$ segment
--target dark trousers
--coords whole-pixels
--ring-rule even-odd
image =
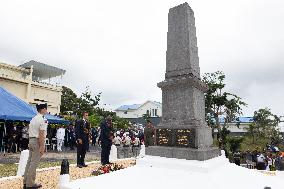
[[[69,146],[71,150],[75,150],[74,149],[75,142],[74,139],[69,139]]]
[[[94,137],[93,138],[92,143],[94,147],[96,143],[96,139],[98,138]]]
[[[25,138],[22,138],[21,145],[21,150],[25,150],[28,149],[29,139]]]
[[[8,142],[9,147],[8,152],[11,152],[16,153],[16,139],[12,137],[11,137]]]
[[[257,162],[257,169],[260,170],[265,170],[266,168],[266,166],[264,162]]]
[[[234,159],[235,164],[239,166],[240,166],[240,159]]]
[[[90,147],[88,142],[86,145],[86,149],[89,153],[89,149]]]
[[[85,157],[87,148],[87,143],[83,142],[84,143],[80,144],[78,142],[77,147],[77,165],[84,165],[85,163],[85,159],[84,161]]]
[[[109,158],[111,147],[111,145],[102,145],[101,148],[102,146],[101,159],[101,163],[104,164],[108,164],[109,162]]]

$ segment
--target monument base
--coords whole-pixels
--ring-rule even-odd
[[[146,155],[154,156],[158,156],[162,157],[171,158],[183,159],[190,160],[197,160],[202,161],[214,158],[215,157],[217,157],[221,155],[220,149],[216,147],[212,147],[201,149],[188,148],[176,147],[156,146],[148,146],[150,147],[146,147]]]

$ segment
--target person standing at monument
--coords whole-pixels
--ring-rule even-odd
[[[77,146],[77,167],[81,168],[83,167],[87,167],[87,165],[85,163],[85,157],[87,149],[87,146],[89,143],[90,123],[89,125],[88,118],[88,113],[86,112],[83,113],[83,117],[82,119],[77,121],[75,125],[75,129]]]
[[[265,170],[266,169],[265,160],[265,155],[264,157],[263,153],[260,153],[257,157],[257,166],[256,166],[258,170]]]
[[[23,188],[26,189],[36,189],[42,187],[41,183],[40,185],[35,183],[36,175],[36,169],[39,163],[41,157],[43,156],[45,147],[45,140],[47,132],[47,127],[48,123],[46,118],[43,116],[48,113],[47,112],[47,104],[38,104],[40,105],[36,105],[36,106],[38,113],[30,122],[29,127],[29,156],[25,170],[23,182],[24,186]]]
[[[25,123],[24,126],[22,130],[22,137],[21,146],[21,150],[25,150],[28,149],[29,137],[28,131],[28,127]]]
[[[237,151],[233,154],[234,162],[235,164],[239,166],[240,166],[241,159],[241,155],[239,151]]]
[[[129,132],[125,132],[127,133],[124,133],[124,136],[122,140],[123,148],[123,150],[122,148],[124,158],[130,158],[130,152],[131,138],[129,136]]]
[[[10,151],[14,153],[16,153],[17,149],[17,138],[18,132],[16,124],[13,124],[13,125],[10,130],[9,133],[9,141],[8,139],[9,147],[10,147],[9,150]]]
[[[135,136],[135,137],[132,143],[133,144],[132,149],[133,147],[133,156],[136,157],[139,155],[140,141],[138,137],[138,135],[136,132],[134,136]]]
[[[73,124],[71,123],[69,126],[68,130],[67,128],[67,136],[70,149],[70,150],[74,150],[75,140],[75,132]]]
[[[117,153],[118,159],[121,159],[122,157],[122,150],[121,143],[122,145],[122,140],[120,136],[120,131],[117,131],[116,134],[115,139],[114,137],[113,142],[117,149]]]
[[[61,124],[57,130],[56,136],[57,140],[57,148],[58,152],[61,152],[62,151],[62,147],[65,135],[65,130]]]
[[[100,135],[101,149],[102,147],[101,156],[101,164],[103,165],[110,164],[109,159],[110,152],[113,138],[113,133],[112,118],[109,116],[108,116],[105,121],[102,122],[100,126],[100,131],[101,131]]]
[[[144,137],[145,147],[152,146],[154,145],[155,130],[153,125],[150,120],[147,120],[147,123],[144,130]]]

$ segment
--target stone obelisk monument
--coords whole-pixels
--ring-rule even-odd
[[[196,33],[194,13],[188,3],[184,3],[169,10],[168,19],[167,47],[166,68],[165,81],[158,83],[158,87],[162,89],[162,121],[156,128],[156,142],[157,146],[150,146],[146,148],[146,155],[149,155],[192,160],[206,160],[218,156],[220,153],[219,149],[212,147],[213,140],[211,128],[208,127],[205,120],[205,103],[204,92],[208,91],[208,86],[200,80],[200,73],[198,51]]]

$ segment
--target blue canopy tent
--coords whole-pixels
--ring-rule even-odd
[[[30,121],[37,113],[36,109],[27,103],[13,95],[6,90],[4,88],[0,87],[0,119],[7,121],[7,120],[16,121]],[[49,114],[45,115],[45,116],[49,122],[50,123],[67,124],[70,122]]]

